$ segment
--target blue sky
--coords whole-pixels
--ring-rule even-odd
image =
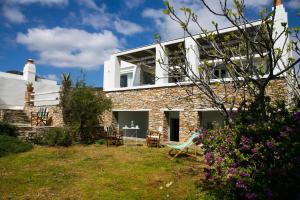
[[[164,40],[180,37],[182,33],[179,27],[161,12],[164,6],[162,0],[0,0],[0,71],[15,70],[22,70],[26,59],[32,58],[36,61],[37,73],[42,76],[58,80],[63,72],[71,73],[72,78],[75,79],[79,77],[81,69],[85,71],[87,83],[97,87],[102,86],[103,76],[103,63],[112,53],[123,50],[153,43],[153,33],[158,32]],[[199,0],[172,0],[171,3],[177,8],[187,5],[197,13],[200,23],[209,29],[213,20],[224,26],[228,24],[224,19],[212,15],[201,5]],[[300,20],[297,15],[300,11],[300,0],[285,0],[284,5],[289,14],[289,26],[300,26]],[[257,19],[256,13],[264,7],[270,9],[273,0],[245,0],[250,19]],[[210,0],[211,5],[218,9],[218,5],[215,0]]]

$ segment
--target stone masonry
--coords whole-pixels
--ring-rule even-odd
[[[189,132],[189,127],[201,127],[200,121],[201,115],[200,109],[213,108],[212,104],[208,101],[203,93],[199,92],[199,90],[192,86],[176,86],[170,87],[164,87],[141,89],[136,89],[108,92],[107,95],[113,100],[113,110],[132,110],[149,109],[149,129],[158,130],[159,127],[163,127],[164,140],[168,140],[167,127],[167,117],[164,111],[173,110],[180,111],[179,118],[179,139],[180,141],[184,140]],[[287,99],[287,87],[284,80],[276,80],[274,83],[270,84],[267,94],[272,97],[276,97],[281,96]],[[103,121],[105,124],[116,123],[115,115],[114,117],[112,112],[106,112],[103,117]],[[220,95],[223,91],[223,87],[216,85],[215,88],[216,93]],[[187,91],[192,92],[194,98],[188,98]]]
[[[55,106],[44,106],[48,108],[49,115],[48,113],[48,115],[50,124],[49,124],[50,126],[59,127],[63,127],[64,125],[64,123],[62,113],[62,109],[57,105],[53,105]],[[25,92],[25,102],[24,111],[30,119],[32,111],[33,112],[38,112],[38,111],[40,107],[36,106],[34,106],[32,102],[29,101],[32,100],[32,96],[30,92]]]

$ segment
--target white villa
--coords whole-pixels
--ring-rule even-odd
[[[26,84],[31,83],[33,84],[35,95],[35,99],[33,99],[35,106],[48,105],[54,105],[58,104],[58,91],[60,90],[60,86],[57,83],[57,81],[40,78],[36,76],[36,67],[32,59],[28,59],[23,69],[23,75],[16,74],[4,72],[0,72],[0,109],[4,109],[23,110],[24,106],[25,93],[26,89]]]
[[[161,58],[167,59],[168,57],[162,48],[166,49],[170,52],[179,52],[178,45],[181,43],[186,49],[186,54],[177,54],[177,56],[185,56],[192,67],[193,73],[199,73],[197,68],[200,62],[198,58],[200,53],[195,42],[192,38],[182,38],[164,42],[160,45],[154,44],[113,54],[104,64],[104,90],[113,102],[113,111],[105,116],[105,123],[112,123],[121,128],[125,126],[131,126],[131,122],[139,126],[138,137],[144,138],[148,129],[159,130],[163,132],[165,141],[179,141],[185,138],[188,131],[188,127],[209,128],[215,123],[223,125],[223,117],[207,102],[197,99],[193,102],[188,102],[180,97],[185,97],[185,91],[178,84],[185,87],[190,87],[190,82],[184,77],[180,77],[175,80],[171,77],[172,70],[168,71],[162,68],[161,63],[157,61]],[[288,21],[288,16],[286,11],[280,0],[277,0],[275,23],[275,27],[279,32],[283,28],[281,24]],[[274,89],[282,92],[282,95],[287,95],[285,88],[287,87],[284,81],[278,81],[277,85]],[[223,78],[228,76],[225,70],[220,67],[215,72],[216,77]],[[225,34],[236,30],[236,27],[222,29],[221,32]],[[259,21],[254,21],[251,25],[258,26],[263,22]],[[284,38],[277,42],[278,46],[283,46]],[[257,60],[257,62],[266,62],[266,60]],[[196,40],[200,37],[195,35]]]

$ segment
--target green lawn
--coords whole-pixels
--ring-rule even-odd
[[[203,164],[186,157],[181,157],[171,161],[168,152],[168,148],[164,148],[130,147],[107,147],[104,145],[95,145],[86,146],[78,145],[67,148],[54,148],[37,146],[29,152],[10,155],[0,158],[0,199],[99,199],[103,200],[122,199],[210,199],[206,192],[201,191],[197,186],[203,175],[202,171]],[[172,182],[169,187],[165,185]]]

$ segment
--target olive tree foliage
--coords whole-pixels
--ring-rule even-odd
[[[69,76],[64,75],[62,83],[61,106],[63,111],[64,123],[71,128],[75,135],[75,136],[80,142],[88,144],[94,142],[97,136],[93,133],[95,126],[99,125],[99,116],[105,111],[111,109],[112,103],[111,99],[107,98],[104,92],[99,90],[95,90],[94,88],[87,86],[84,80],[78,80],[74,86],[71,86],[71,80]]]
[[[244,0],[234,0],[230,2],[226,0],[218,0],[220,7],[217,9],[210,6],[206,0],[199,0],[209,11],[215,15],[225,18],[229,23],[233,27],[234,31],[223,33],[217,22],[212,22],[214,29],[209,31],[201,25],[200,20],[195,13],[190,8],[184,7],[177,10],[167,1],[165,3],[166,9],[162,12],[167,15],[181,27],[184,33],[184,43],[188,38],[193,40],[197,48],[189,47],[185,47],[181,44],[178,46],[181,52],[173,52],[173,54],[163,47],[163,46],[157,33],[155,38],[167,56],[166,60],[162,55],[158,61],[164,70],[170,72],[170,69],[176,69],[178,74],[185,76],[187,80],[191,82],[194,87],[204,95],[206,101],[208,101],[224,115],[228,124],[233,124],[233,110],[239,102],[244,102],[251,97],[261,115],[262,119],[266,115],[265,104],[266,90],[271,81],[278,79],[279,77],[286,78],[289,86],[294,95],[300,99],[295,69],[296,65],[300,62],[300,58],[294,60],[291,55],[292,53],[300,55],[299,46],[299,28],[288,28],[287,23],[281,23],[279,32],[275,27],[277,10],[274,1],[274,9],[270,11],[263,9],[259,14],[260,25],[250,22],[245,13],[246,8]],[[176,58],[176,54],[186,55],[186,51],[194,51],[198,58],[199,64],[197,73],[193,69],[189,59],[185,56]],[[229,77],[216,77],[215,70],[221,66],[225,70]],[[189,27],[191,23],[197,26],[199,30],[199,34],[194,36]],[[196,94],[193,89],[187,89],[193,87],[184,87],[187,91],[188,95],[194,98]],[[216,87],[222,88],[222,94],[216,92]],[[180,82],[176,84],[183,86]],[[178,13],[183,12],[184,16]]]

